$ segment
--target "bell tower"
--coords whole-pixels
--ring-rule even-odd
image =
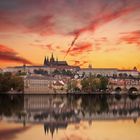
[[[46,57],[45,55],[44,61],[44,65],[46,65]]]
[[[50,59],[50,64],[53,65],[55,61],[54,57],[53,56],[53,52]]]

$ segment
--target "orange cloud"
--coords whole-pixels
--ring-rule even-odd
[[[101,17],[97,18],[90,22],[90,24],[80,29],[78,29],[70,33],[72,35],[78,36],[87,31],[92,31],[92,32],[96,30],[96,29],[102,25],[103,25],[122,16],[126,15],[138,9],[139,7],[140,9],[140,5],[136,5],[138,6],[131,6],[133,7],[129,6],[131,7],[122,8],[118,10],[109,12],[110,13],[105,14],[104,13]]]
[[[24,58],[19,56],[17,52],[16,52],[12,49],[4,45],[0,44],[0,61],[14,62],[19,63],[32,64],[32,62]]]
[[[126,33],[122,33],[124,34],[120,39],[120,43],[123,42],[125,42],[129,44],[135,44],[139,46],[140,46],[140,30],[135,31]]]
[[[113,48],[109,48],[104,51],[106,52],[110,52],[119,51],[120,49],[121,48],[114,47]]]
[[[32,46],[38,47],[44,49],[48,49],[50,51],[54,51],[54,49],[52,45],[50,44],[45,45],[43,44],[29,44]]]
[[[64,135],[66,136],[60,139],[65,140],[91,140],[86,136],[81,136],[80,134],[80,136],[77,134],[73,134],[73,133],[69,135]]]
[[[72,48],[70,52],[71,57],[72,56],[80,54],[87,52],[88,52],[92,51],[92,44],[90,43],[82,43],[80,44],[76,44],[75,47]]]
[[[45,46],[47,47],[49,51],[54,51],[54,50],[51,44],[49,44]]]
[[[98,28],[103,25],[116,19],[120,17],[128,14],[138,9],[139,7],[140,9],[140,5],[135,6],[125,7],[119,9],[115,11],[108,12],[107,14],[103,14],[98,18],[97,18],[90,22],[90,24],[84,27],[73,31],[74,32],[69,33],[70,35],[74,35],[75,37],[71,44],[71,45],[68,49],[66,53],[66,57],[69,53],[70,51],[71,53],[71,49],[76,41],[80,35],[88,31],[93,32]]]
[[[88,61],[84,61],[72,60],[74,63],[73,65],[76,66],[80,66],[81,67],[85,65],[86,64],[88,64]]]

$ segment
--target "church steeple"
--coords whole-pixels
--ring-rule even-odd
[[[46,65],[46,57],[45,55],[44,61],[44,65]]]
[[[55,61],[53,56],[53,52],[50,59],[50,62],[54,62]]]
[[[44,64],[43,62],[44,66],[49,66],[47,67],[52,66],[68,66],[67,62],[65,61],[60,61],[59,62],[58,57],[54,57],[54,55],[52,52],[50,57],[46,56],[45,56],[44,60]]]
[[[49,62],[49,59],[47,55],[47,60],[45,61]]]
[[[56,65],[58,65],[58,56],[56,59]]]
[[[51,58],[53,58],[53,54],[52,52]]]

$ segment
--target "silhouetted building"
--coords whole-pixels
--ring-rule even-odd
[[[47,59],[45,55],[44,62],[44,66],[68,66],[67,62],[65,61],[58,61],[58,58],[55,59],[53,55],[53,52],[52,54],[50,60],[48,56]]]

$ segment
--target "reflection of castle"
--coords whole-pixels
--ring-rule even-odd
[[[53,135],[55,131],[58,132],[58,129],[66,129],[68,125],[68,123],[66,122],[46,122],[44,125],[44,130],[46,135],[46,131],[48,134],[50,132],[53,138]]]
[[[46,58],[45,56],[44,62],[44,66],[68,66],[67,62],[65,61],[58,61],[58,58],[56,58],[56,61],[53,55],[53,52],[50,59],[48,57]]]

